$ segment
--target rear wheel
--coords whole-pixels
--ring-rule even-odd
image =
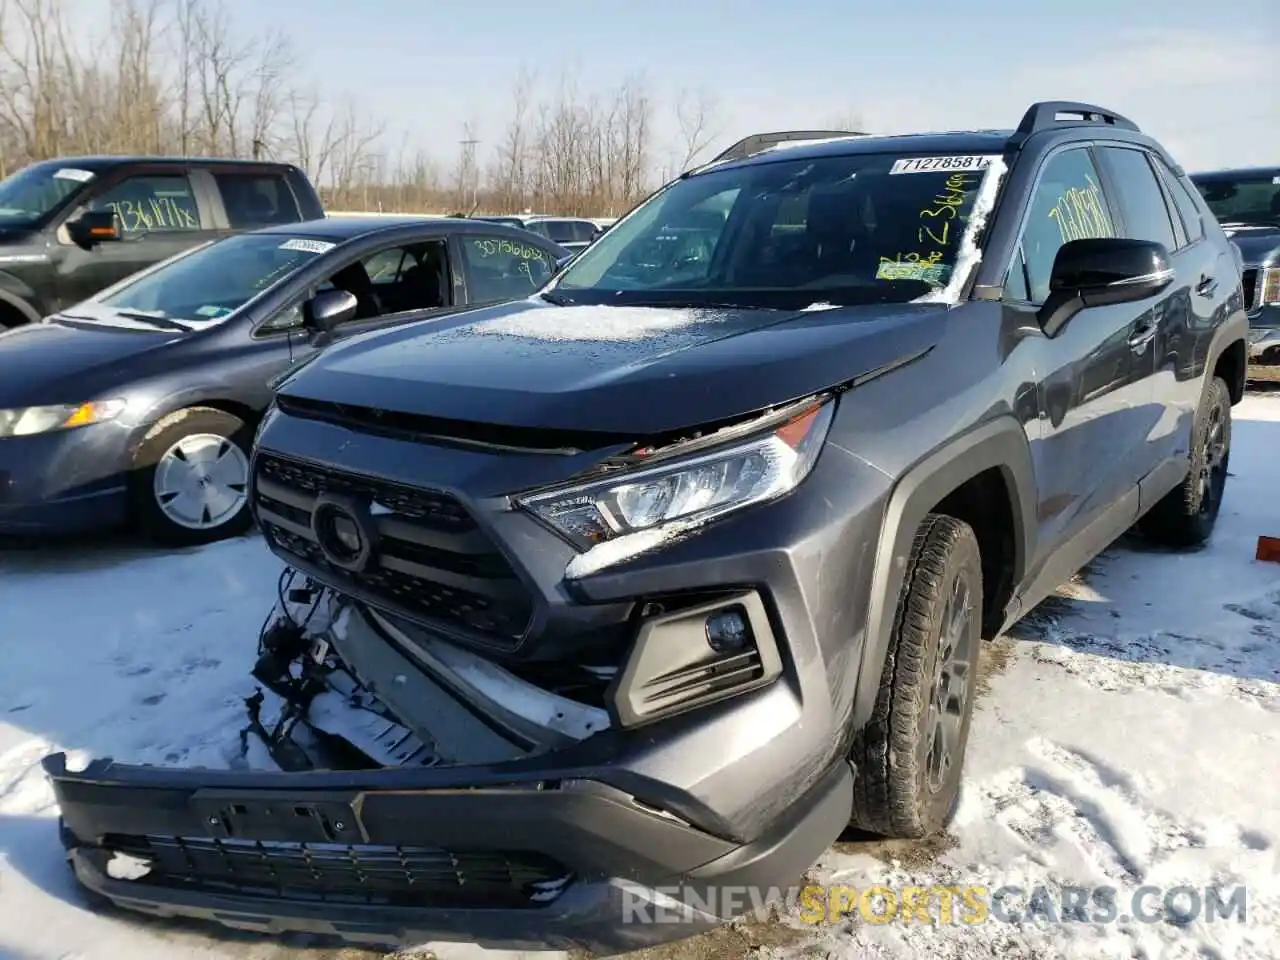
[[[1139,522],[1139,530],[1155,542],[1178,548],[1198,547],[1210,538],[1218,518],[1227,480],[1231,439],[1231,405],[1229,387],[1221,377],[1214,377],[1207,386],[1193,425],[1189,469],[1185,481],[1155,504]]]
[[[147,535],[158,542],[174,545],[206,544],[245,532],[251,524],[248,495],[250,435],[246,425],[240,418],[219,409],[195,407],[173,413],[154,426],[136,451],[133,475],[133,496],[139,524]]]
[[[982,642],[983,577],[979,545],[970,525],[950,516],[930,514],[915,536],[872,720],[856,735],[851,757],[856,769],[851,826],[888,837],[919,838],[941,831],[957,802],[976,691],[976,675]]]

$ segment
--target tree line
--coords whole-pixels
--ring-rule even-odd
[[[288,33],[253,30],[235,22],[219,0],[111,0],[108,31],[85,37],[67,0],[0,0],[0,177],[41,159],[88,154],[194,155],[272,159],[297,163],[318,186],[329,209],[398,212],[532,212],[614,217],[721,143],[716,98],[706,90],[684,90],[664,103],[641,74],[602,94],[584,94],[572,76],[542,79],[525,69],[512,79],[510,110],[502,130],[486,135],[487,150],[479,151],[476,124],[464,124],[457,159],[437,157],[394,131],[353,94],[328,101],[316,87],[299,81],[305,68]],[[663,110],[677,142],[658,143],[657,123]]]

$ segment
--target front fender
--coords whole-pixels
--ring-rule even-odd
[[[1035,486],[1029,447],[1021,424],[1012,415],[1003,415],[954,438],[913,466],[899,479],[889,497],[881,527],[868,602],[867,633],[856,681],[853,727],[861,730],[870,719],[875,705],[914,537],[925,517],[951,492],[988,469],[999,469],[1012,498],[1011,510],[1014,526],[1013,584],[1017,584],[1024,576],[1029,557],[1033,555],[1037,528]]]

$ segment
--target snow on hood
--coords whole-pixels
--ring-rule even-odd
[[[478,322],[467,329],[468,334],[510,336],[543,341],[610,342],[626,342],[644,340],[675,333],[693,325],[725,319],[726,315],[718,311],[707,309],[682,309],[647,307],[592,306],[567,306],[554,311],[530,310]]]

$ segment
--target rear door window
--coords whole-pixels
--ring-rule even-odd
[[[299,222],[301,215],[295,198],[283,176],[257,173],[251,174],[215,172],[213,176],[219,190],[231,228],[239,230],[251,230],[274,225]]]
[[[1116,197],[1123,213],[1127,236],[1132,239],[1159,242],[1171,253],[1179,247],[1170,212],[1160,185],[1144,150],[1104,146],[1100,152],[1116,181]]]

